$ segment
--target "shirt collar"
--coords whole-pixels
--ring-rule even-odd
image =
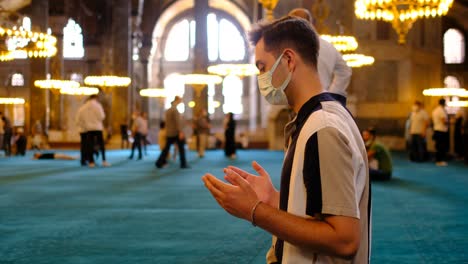
[[[315,112],[321,108],[321,102],[328,101],[335,101],[335,100],[330,94],[325,92],[326,93],[321,93],[310,98],[300,109],[297,115],[296,120],[296,125],[299,125],[304,123],[311,113]]]

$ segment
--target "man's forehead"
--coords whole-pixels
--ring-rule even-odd
[[[255,60],[258,61],[265,62],[266,59],[267,61],[270,57],[273,58],[273,54],[270,53],[265,50],[265,44],[262,37],[262,39],[259,40],[255,47]]]

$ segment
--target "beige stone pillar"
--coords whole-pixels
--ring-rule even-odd
[[[34,86],[34,80],[45,79],[48,67],[46,59],[35,58],[37,59],[30,59],[30,80],[29,84],[30,94],[29,98],[30,108],[30,112],[26,114],[25,122],[29,129],[36,120],[40,120],[43,125],[44,123],[44,129],[48,132],[49,124],[49,102],[46,96],[48,91],[38,88]],[[45,32],[48,26],[48,10],[49,6],[47,0],[39,0],[35,1],[32,1],[31,5],[27,7],[25,11],[31,18],[33,29]]]
[[[195,4],[194,8],[196,24],[196,37],[194,57],[194,73],[207,73],[208,59],[207,46],[207,18],[209,7],[208,0],[198,0],[193,4]],[[208,100],[207,97],[207,87],[206,85],[200,93],[196,93],[193,88],[193,99],[195,102],[194,114],[200,109],[207,109]]]

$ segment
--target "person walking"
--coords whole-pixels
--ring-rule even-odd
[[[144,125],[145,127],[145,123],[141,114],[138,110],[134,115],[135,117],[132,124],[132,130],[133,140],[131,152],[129,159],[133,159],[135,147],[136,148],[138,149],[138,160],[142,160],[142,148],[143,134],[145,130]]]
[[[183,127],[181,118],[180,114],[177,109],[177,107],[182,101],[182,97],[176,96],[172,102],[170,107],[165,113],[166,137],[166,144],[163,149],[155,163],[156,168],[161,168],[167,164],[167,158],[170,148],[173,143],[177,144],[180,155],[179,154],[180,162],[180,167],[184,169],[189,167],[187,164],[185,153],[185,135],[183,131]]]

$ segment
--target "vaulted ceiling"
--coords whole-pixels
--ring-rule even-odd
[[[110,27],[112,16],[112,7],[114,2],[122,0],[49,0],[49,14],[53,16],[56,15],[63,15],[73,17],[82,26],[86,44],[92,44],[100,41],[99,39]],[[164,10],[176,2],[178,0],[131,0],[131,15],[139,18],[140,26],[143,36],[143,45],[151,45],[152,34],[157,21]],[[455,0],[454,6],[449,12],[448,17],[454,21],[468,32],[468,17],[465,15],[468,14],[468,0]],[[250,17],[252,17],[252,8],[257,2],[257,0],[226,0],[234,3]],[[13,9],[19,9],[30,4],[32,0],[0,0],[0,7],[7,7]],[[310,6],[317,0],[302,0],[304,6]],[[36,1],[48,1],[46,0],[33,0]]]

